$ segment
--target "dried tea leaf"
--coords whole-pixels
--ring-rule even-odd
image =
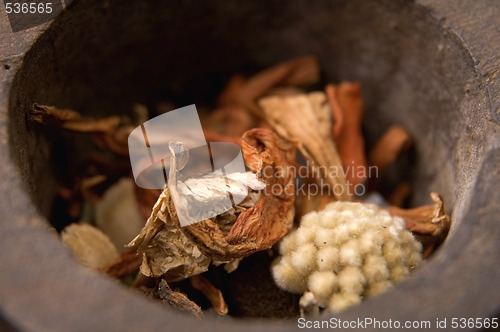
[[[124,246],[130,242],[140,231],[144,225],[144,220],[139,211],[135,198],[134,190],[135,184],[130,178],[123,178],[109,188],[95,206],[95,211],[96,225],[107,235],[120,251],[126,250]]]
[[[450,217],[446,214],[445,203],[443,197],[433,191],[430,195],[434,203],[435,204],[418,207],[411,209],[403,209],[396,207],[390,207],[386,209],[391,215],[403,218],[405,222],[406,229],[414,233],[425,235],[439,236],[445,234],[449,229],[451,221]]]
[[[264,167],[270,167],[272,176],[259,179],[259,183],[264,181],[267,189],[274,184],[284,189],[282,195],[274,195],[266,189],[262,193],[251,192],[249,199],[242,201],[233,211],[181,228],[173,200],[172,193],[179,190],[179,186],[167,188],[162,193],[141,233],[129,244],[143,254],[142,273],[147,276],[163,276],[166,280],[177,281],[199,274],[207,270],[210,263],[219,264],[242,258],[260,250],[268,249],[290,230],[293,224],[294,208],[294,187],[293,174],[278,174],[273,170],[277,167],[286,167],[296,158],[293,146],[283,141],[270,131],[265,129],[256,129],[245,133],[240,143],[246,165],[252,171],[252,175],[238,173],[229,175],[230,180],[243,183],[251,187],[258,185],[255,181],[255,174],[262,176],[261,172]],[[172,153],[171,168],[176,169],[177,161]],[[220,187],[215,186],[216,190],[208,193],[216,195]],[[170,174],[170,183],[174,175]]]
[[[190,282],[193,288],[199,291],[205,295],[208,299],[216,311],[220,315],[226,315],[228,312],[228,308],[221,291],[214,286],[210,281],[201,275],[198,275],[190,277]]]
[[[114,262],[119,257],[118,252],[115,246],[105,234],[98,229],[88,224],[82,223],[77,224],[71,224],[64,229],[61,235],[63,243],[72,251],[76,258],[89,267],[96,269],[102,269]]]
[[[331,136],[331,128],[330,109],[326,102],[326,95],[321,92],[313,92],[313,93],[288,96],[271,96],[260,99],[259,104],[263,110],[267,120],[271,126],[280,136],[293,143],[311,164],[316,173],[320,173],[330,187],[330,191],[338,200],[349,201],[351,198],[346,187],[346,181],[343,173],[341,160]]]
[[[161,280],[158,287],[158,294],[163,303],[167,304],[179,310],[191,313],[199,318],[203,318],[203,313],[201,309],[197,304],[192,301],[184,294],[180,292],[172,290],[168,284],[165,280]]]
[[[357,83],[343,82],[337,86],[331,85],[326,86],[326,91],[335,122],[332,131],[337,149],[345,169],[356,170],[351,172],[346,172],[346,179],[350,187],[363,182],[366,180],[366,172],[359,171],[367,168],[367,159],[365,153],[365,144],[362,132],[363,108],[363,101],[361,93],[361,85]]]

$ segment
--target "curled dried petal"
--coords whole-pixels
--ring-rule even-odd
[[[204,294],[208,299],[216,311],[220,315],[226,315],[228,312],[228,308],[221,291],[214,286],[210,281],[201,275],[193,276],[190,279],[192,287],[197,290]]]
[[[262,108],[270,125],[280,136],[293,143],[311,164],[316,173],[320,173],[330,187],[330,191],[338,200],[349,201],[351,198],[346,187],[346,182],[342,168],[341,160],[331,136],[331,124],[330,113],[325,94],[321,92],[288,96],[271,96],[260,99],[259,104]]]

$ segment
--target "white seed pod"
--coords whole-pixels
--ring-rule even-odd
[[[315,294],[316,299],[317,299],[320,306],[324,307],[328,306],[328,303],[331,296],[336,290],[338,286],[337,283],[337,277],[333,272],[329,271],[316,271],[309,276],[308,283],[308,289]]]
[[[334,241],[336,245],[340,246],[342,245],[350,239],[351,239],[350,235],[349,228],[347,225],[343,224],[339,225],[335,231],[334,236]]]
[[[340,261],[341,265],[346,266],[361,266],[363,261],[360,250],[359,251],[358,241],[354,240],[350,240],[344,244],[340,249]]]
[[[336,242],[335,230],[329,229],[321,229],[316,232],[316,235],[314,241],[315,244],[318,248],[331,247],[336,245],[335,240]]]
[[[307,227],[314,226],[318,224],[319,217],[317,212],[315,211],[313,211],[303,216],[300,224],[302,228],[303,227]]]
[[[338,284],[341,292],[359,294],[363,293],[365,282],[366,284],[366,279],[362,272],[360,268],[352,266],[347,266],[338,273]]]
[[[379,281],[368,286],[365,290],[364,295],[368,297],[370,297],[378,295],[383,293],[392,286],[392,282],[388,280],[382,280],[384,281]]]
[[[340,267],[340,262],[339,255],[340,257],[339,249],[335,247],[327,247],[320,249],[317,253],[316,261],[319,271],[337,271]]]
[[[409,274],[409,270],[407,266],[403,265],[398,265],[390,270],[391,278],[391,280],[395,282],[399,282],[407,278]]]
[[[273,278],[276,284],[280,287],[289,291],[293,293],[301,294],[307,290],[307,279],[297,273],[295,269],[292,265],[290,261],[289,257],[282,257],[277,260],[271,265],[271,270]]]
[[[308,244],[314,241],[315,237],[318,232],[318,227],[316,226],[311,226],[309,227],[300,227],[300,228],[296,230],[295,237],[295,241],[297,246],[300,246],[304,244]]]
[[[382,253],[381,249],[383,243],[382,238],[380,234],[373,231],[366,231],[359,237],[358,244],[360,252],[363,255],[370,253],[375,254]]]
[[[406,258],[404,253],[402,249],[398,243],[394,241],[389,241],[385,243],[384,244],[382,248],[384,257],[386,261],[386,263],[389,269],[399,265],[404,264]]]
[[[284,255],[290,253],[297,247],[296,240],[296,235],[295,231],[294,231],[280,241],[279,247],[279,251],[281,255]]]
[[[336,202],[327,205],[324,211],[308,215],[306,224],[300,226],[298,231],[289,235],[292,239],[281,244],[282,251],[286,256],[284,271],[296,274],[296,278],[287,278],[295,281],[295,285],[288,288],[282,281],[280,287],[296,292],[303,289],[303,279],[307,279],[306,287],[324,306],[328,303],[329,310],[340,311],[361,301],[361,295],[372,296],[383,292],[395,282],[402,280],[409,274],[409,270],[420,263],[421,246],[404,227],[403,219],[391,217],[388,213],[373,205],[357,203]],[[280,276],[286,274],[275,267],[272,273],[281,272]],[[297,241],[296,234],[300,234],[300,241]]]
[[[357,305],[361,302],[361,298],[358,294],[350,293],[337,293],[332,296],[329,303],[328,310],[334,313],[337,313],[342,311],[350,307]]]
[[[303,245],[290,254],[291,262],[292,265],[295,269],[297,273],[303,276],[310,274],[316,266],[315,261],[317,248],[311,243]]]
[[[390,278],[390,273],[386,265],[386,263],[383,257],[378,255],[368,255],[365,259],[363,267],[363,272],[367,280],[367,284],[372,284],[376,283],[380,281],[387,280]]]

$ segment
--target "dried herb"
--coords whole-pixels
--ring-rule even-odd
[[[200,307],[195,303],[189,299],[186,295],[180,292],[172,290],[166,281],[162,279],[159,284],[158,289],[158,295],[161,300],[166,304],[175,308],[182,311],[188,312],[201,319],[204,315]]]

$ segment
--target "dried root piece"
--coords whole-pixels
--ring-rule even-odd
[[[161,280],[158,287],[158,294],[160,298],[166,304],[182,311],[188,312],[201,319],[204,315],[200,307],[196,303],[192,301],[184,294],[180,292],[172,290],[168,284],[165,280]]]
[[[228,314],[228,308],[221,291],[214,286],[210,281],[201,275],[191,276],[190,280],[192,287],[197,290],[204,294],[208,299],[218,314],[222,316]]]
[[[98,229],[88,224],[82,223],[77,224],[71,224],[64,229],[61,235],[63,243],[72,251],[76,258],[84,264],[95,269],[102,269],[114,262],[118,257],[118,252],[115,246],[105,234]]]
[[[142,273],[147,276],[162,276],[169,281],[178,281],[201,273],[207,270],[210,263],[218,264],[228,262],[245,257],[257,251],[268,249],[289,231],[293,225],[295,192],[293,175],[286,172],[276,172],[276,168],[286,169],[295,158],[295,150],[292,145],[283,141],[270,131],[265,129],[254,129],[244,134],[240,143],[246,166],[267,185],[263,193],[251,192],[248,198],[236,206],[233,210],[209,219],[181,228],[173,201],[173,193],[180,188],[167,189],[161,194],[142,232],[129,244],[143,254]],[[273,185],[281,190],[280,194],[271,191]],[[268,176],[264,177],[264,168],[269,168]],[[176,165],[176,161],[172,160],[170,165]]]
[[[273,96],[262,98],[259,102],[270,125],[280,136],[293,143],[312,165],[312,169],[315,174],[319,173],[321,178],[326,180],[329,190],[338,200],[350,202],[351,198],[346,187],[346,181],[343,173],[341,160],[331,136],[331,129],[330,110],[326,102],[326,95],[320,91],[307,94],[300,94],[288,96]]]
[[[367,162],[365,152],[365,144],[362,132],[363,108],[363,102],[360,83],[343,82],[337,86],[329,85],[325,89],[335,122],[332,128],[332,134],[345,170],[351,169],[351,171],[346,171],[346,180],[351,188],[360,183],[366,181],[366,172],[362,172],[367,169]]]
[[[400,217],[404,219],[406,229],[416,234],[425,235],[440,236],[448,232],[451,222],[450,217],[446,214],[445,203],[443,197],[433,191],[430,195],[434,203],[433,205],[428,205],[406,210],[396,207],[390,207],[386,209],[391,215]]]

